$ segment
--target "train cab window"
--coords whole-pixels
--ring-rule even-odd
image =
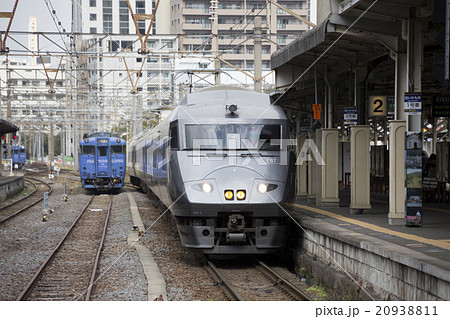
[[[105,146],[101,146],[99,147],[98,148],[99,152],[99,156],[107,156],[107,147]]]
[[[280,148],[279,143],[272,142],[272,140],[278,140],[282,137],[280,137],[281,133],[280,129],[280,125],[264,125],[261,130],[259,138],[259,140],[263,143],[260,149],[263,150],[277,150]]]
[[[80,146],[80,155],[94,155],[95,153],[95,147],[92,145],[83,145],[85,146]]]
[[[246,150],[246,149],[273,150],[280,150],[280,145],[274,141],[281,139],[281,126],[269,124],[265,125],[259,124],[252,125],[248,124],[202,124],[198,125],[186,125],[185,129],[186,141],[186,149],[194,149],[196,142],[201,144],[200,149],[227,149],[228,139],[236,139],[237,137],[241,140],[236,143],[237,149]],[[202,139],[204,142],[202,145]]]
[[[170,138],[170,148],[173,150],[178,149],[178,122],[172,122],[170,125],[170,130],[169,134]]]
[[[83,145],[85,146],[80,146],[80,155],[94,155],[95,153],[95,147],[92,145]]]
[[[125,154],[125,147],[122,145],[115,145],[111,146],[111,153],[112,155],[121,154]]]

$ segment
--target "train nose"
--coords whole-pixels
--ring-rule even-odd
[[[212,179],[216,180],[218,189],[223,190],[229,189],[234,190],[235,194],[239,190],[243,190],[248,191],[253,188],[256,180],[260,179],[264,179],[264,176],[254,170],[250,168],[233,166],[234,167],[226,167],[218,169],[208,175],[205,179]]]

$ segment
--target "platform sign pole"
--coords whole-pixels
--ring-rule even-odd
[[[416,130],[422,127],[417,128],[412,125],[407,125],[407,129],[405,135],[405,175],[406,179],[405,188],[405,220],[406,226],[417,226],[422,227],[423,223],[422,196],[422,141],[422,132]],[[407,117],[420,116],[422,107],[422,98],[420,93],[405,93],[404,98],[405,105],[404,106],[405,113],[410,115]]]

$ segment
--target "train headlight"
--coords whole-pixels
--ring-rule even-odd
[[[238,190],[236,193],[236,198],[239,200],[244,200],[246,197],[246,191],[244,190]]]
[[[234,196],[234,192],[231,190],[225,190],[224,195],[226,200],[233,200]]]
[[[203,183],[202,186],[202,188],[203,192],[208,193],[209,193],[212,191],[212,187],[211,184],[207,183]]]
[[[259,185],[258,183],[258,191],[261,193],[266,193],[268,190],[268,185],[264,183],[260,183]]]

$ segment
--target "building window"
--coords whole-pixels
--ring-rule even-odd
[[[136,14],[145,14],[145,1],[136,1]],[[141,34],[145,34],[146,33],[145,26],[145,20],[138,20],[137,23],[138,29]]]
[[[118,51],[119,45],[117,41],[108,41],[108,51],[113,52]]]
[[[125,51],[132,51],[133,49],[133,41],[128,41],[122,40],[121,43],[121,48]]]
[[[97,28],[95,27],[91,27],[90,30],[91,35],[92,34],[96,34],[97,32]]]
[[[97,15],[92,13],[89,15],[90,22],[91,21],[96,21],[97,19]]]
[[[108,33],[112,33],[113,31],[112,6],[112,1],[110,0],[104,0],[103,3],[103,26],[104,32]]]
[[[129,34],[129,11],[127,3],[127,1],[119,1],[119,33],[122,34]]]
[[[92,7],[96,7],[96,0],[90,0],[89,2],[89,6]]]

